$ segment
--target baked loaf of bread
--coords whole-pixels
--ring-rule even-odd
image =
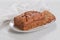
[[[41,13],[37,11],[29,11],[15,17],[14,18],[14,26],[19,29],[24,30],[28,30],[41,26],[51,22],[54,20],[55,20],[55,16],[48,11],[46,10],[42,12]]]

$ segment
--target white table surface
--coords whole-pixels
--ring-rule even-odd
[[[8,31],[8,26],[5,27],[4,28],[0,29],[0,40],[60,40],[60,1],[59,0],[51,0],[49,1],[49,0],[46,0],[44,1],[46,4],[51,9],[51,11],[53,11],[55,15],[57,20],[56,20],[56,24],[54,25],[54,27],[51,28],[45,29],[41,31],[33,32],[33,33],[14,33],[14,32],[10,32],[10,31]],[[3,9],[3,10],[6,9],[6,10],[9,9],[10,6],[16,2],[17,0],[0,0],[0,9]],[[0,13],[0,16],[3,15],[4,13],[3,14]],[[1,25],[0,27],[2,27]],[[0,20],[0,21],[2,21]],[[5,26],[5,25],[4,25]],[[56,25],[56,26],[55,26]]]

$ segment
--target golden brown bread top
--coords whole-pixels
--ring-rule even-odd
[[[15,17],[16,18],[16,22],[17,20],[19,24],[19,21],[21,23],[22,21],[23,24],[27,24],[37,20],[42,20],[43,19],[48,22],[48,21],[51,22],[54,18],[55,20],[55,16],[50,12],[46,10],[42,12],[41,13],[37,11],[30,11],[24,12],[24,13],[20,15]],[[47,19],[48,19],[48,20],[47,21]]]
[[[35,11],[29,11],[27,12],[26,12],[20,15],[15,17],[16,19],[17,17],[18,23],[20,21],[24,23],[25,24],[27,24],[31,22],[36,20],[40,20],[44,18],[44,14],[39,13],[41,12]]]

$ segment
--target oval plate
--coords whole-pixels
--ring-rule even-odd
[[[52,22],[45,25],[34,28],[26,31],[24,31],[14,27],[14,23],[12,22],[9,23],[10,28],[17,32],[32,32],[36,31],[47,28],[47,27],[52,26],[55,22],[53,20]]]

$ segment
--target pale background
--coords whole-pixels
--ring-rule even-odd
[[[52,27],[51,29],[49,28],[49,29],[46,29],[39,32],[39,31],[33,33],[11,33],[11,32],[6,31],[7,30],[7,28],[4,28],[0,30],[0,40],[60,40],[60,0],[44,0],[44,2],[48,6],[48,8],[50,8],[52,12],[53,11],[56,17],[58,19],[56,20],[56,28],[55,27]],[[5,10],[4,12],[2,12],[2,14],[0,13],[0,16],[2,16],[4,14],[4,15],[7,15],[9,13],[5,14],[5,12],[6,10],[9,10],[9,7],[11,7],[11,5],[12,5],[17,2],[16,1],[18,1],[18,0],[0,0],[0,10]],[[9,11],[10,13],[12,13]],[[1,12],[1,11],[0,12]],[[1,19],[1,18],[0,18]],[[54,26],[55,26],[55,25]]]

